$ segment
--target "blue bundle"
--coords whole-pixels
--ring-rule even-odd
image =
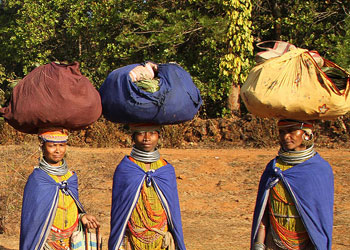
[[[145,123],[168,124],[174,124],[179,123],[193,119],[202,104],[202,100],[198,89],[193,82],[189,73],[177,64],[170,63],[166,64],[159,64],[157,76],[160,79],[159,84],[159,90],[153,93],[147,92],[139,88],[131,79],[129,75],[130,71],[141,64],[133,64],[115,70],[110,73],[102,85],[99,90],[101,97],[103,110],[103,114],[106,119],[116,123]]]

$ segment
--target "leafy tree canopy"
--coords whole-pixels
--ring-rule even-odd
[[[330,60],[337,61],[339,53],[338,43],[344,41],[344,37],[348,29],[345,19],[349,18],[350,8],[350,1],[328,1],[310,0],[306,1],[300,0],[293,1],[273,0],[253,0],[253,17],[254,29],[253,33],[256,41],[273,40],[280,40],[287,41],[299,47],[318,51],[321,55]],[[338,62],[342,66],[342,62]]]
[[[0,4],[0,87],[3,91],[8,92],[15,78],[21,78],[37,66],[54,61],[79,61],[83,74],[89,77],[97,88],[101,85],[109,72],[125,65],[149,60],[159,63],[175,61],[184,67],[192,76],[194,81],[201,91],[205,104],[202,110],[202,115],[214,117],[226,114],[227,100],[234,86],[242,85],[252,64],[252,50],[255,42],[274,39],[288,41],[299,47],[316,50],[323,56],[346,68],[350,67],[348,56],[350,36],[349,5],[348,1],[327,1],[310,0],[306,1],[258,0],[210,0],[206,1],[192,0],[142,0],[138,1],[120,0],[80,0],[76,1],[60,0],[2,0]]]

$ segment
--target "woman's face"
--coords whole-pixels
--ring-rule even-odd
[[[150,152],[154,151],[158,143],[159,135],[158,131],[149,131],[145,132],[136,132],[133,134],[133,138],[135,145],[136,148],[143,151]]]
[[[303,142],[303,134],[305,133],[303,130],[294,128],[281,128],[283,129],[279,129],[279,135],[280,143],[284,150],[289,151],[301,151],[306,149],[306,146],[302,144]]]
[[[66,142],[62,143],[46,142],[45,141],[42,147],[43,153],[43,155],[45,159],[50,165],[54,166],[58,166],[61,164],[60,163],[64,157],[66,152],[67,143]]]

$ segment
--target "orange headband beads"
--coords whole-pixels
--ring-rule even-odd
[[[67,142],[68,138],[68,132],[66,129],[58,128],[49,128],[45,129],[40,129],[38,134],[39,138],[45,142],[49,142],[60,143]]]

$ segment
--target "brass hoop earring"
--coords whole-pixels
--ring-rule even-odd
[[[313,145],[314,143],[314,137],[312,133],[308,134],[303,133],[305,134],[302,135],[302,144],[308,148],[309,147]],[[307,136],[308,138],[305,137]]]
[[[309,141],[313,140],[313,133],[311,133],[307,135],[308,136],[306,139],[306,134],[304,133],[302,136],[302,140],[305,141]]]

